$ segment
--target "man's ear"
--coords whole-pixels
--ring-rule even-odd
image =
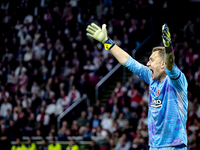
[[[161,69],[164,69],[165,67],[165,63],[164,59],[161,63]]]

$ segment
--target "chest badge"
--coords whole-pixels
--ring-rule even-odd
[[[159,89],[156,94],[158,96],[159,96],[161,91]]]

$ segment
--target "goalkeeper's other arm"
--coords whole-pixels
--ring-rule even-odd
[[[107,35],[106,25],[104,24],[102,25],[102,29],[98,26],[96,24],[92,23],[91,25],[88,25],[86,30],[87,32],[87,36],[88,36],[95,39],[96,40],[103,43],[105,47],[106,50],[110,50],[110,51],[113,55],[119,62],[120,63],[123,65],[125,64],[130,56],[130,55],[123,50],[112,41]]]
[[[170,70],[171,69],[174,67],[174,55],[173,48],[171,40],[171,37],[168,26],[166,25],[168,24],[164,24],[162,27],[162,35],[163,43],[165,47],[165,64],[166,68]]]

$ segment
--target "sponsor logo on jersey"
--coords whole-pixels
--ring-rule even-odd
[[[152,107],[157,108],[162,106],[162,101],[160,99],[156,99],[152,98],[154,100],[152,100],[153,102],[154,103],[149,106]]]

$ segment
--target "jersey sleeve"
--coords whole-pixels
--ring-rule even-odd
[[[131,57],[130,56],[124,66],[126,67],[135,74],[142,78],[146,83],[150,84],[151,81],[151,77],[152,73],[148,68],[149,67],[147,67],[135,60]]]
[[[168,76],[169,76],[170,80],[170,82],[173,86],[175,88],[180,92],[184,90],[185,88],[186,90],[188,85],[187,82],[186,78],[185,76],[175,64],[174,63],[174,67],[171,69],[170,70],[165,67],[165,71]]]

